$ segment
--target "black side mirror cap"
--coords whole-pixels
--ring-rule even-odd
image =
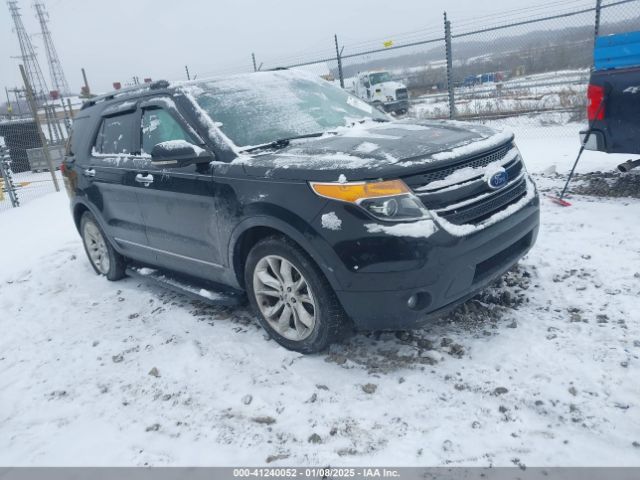
[[[165,168],[173,168],[186,166],[190,164],[210,162],[215,160],[215,155],[211,152],[203,148],[183,140],[172,140],[159,143],[154,146],[151,153],[151,161],[154,166]]]

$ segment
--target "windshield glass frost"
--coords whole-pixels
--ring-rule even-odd
[[[252,146],[271,142],[280,139],[330,130],[348,125],[355,121],[374,118],[387,119],[385,115],[369,105],[328,82],[300,72],[290,71],[277,71],[273,72],[261,72],[199,82],[186,88],[217,125],[238,146]]]

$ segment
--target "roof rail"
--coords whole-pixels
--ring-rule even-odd
[[[109,92],[92,98],[84,102],[81,109],[84,109],[94,105],[99,102],[111,100],[119,96],[150,89],[154,90],[157,89],[164,89],[169,87],[170,83],[165,80],[158,80],[154,82],[132,86]]]
[[[158,80],[153,82],[149,84],[149,88],[152,90],[166,89],[170,86],[170,82],[166,80],[162,79],[163,80]]]

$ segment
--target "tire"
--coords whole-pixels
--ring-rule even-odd
[[[297,245],[284,237],[275,236],[266,238],[258,242],[249,253],[245,265],[245,284],[250,303],[257,315],[261,325],[276,342],[288,349],[302,353],[314,353],[324,350],[331,344],[343,339],[349,333],[351,324],[333,290],[313,260]]]
[[[87,256],[92,267],[98,275],[104,275],[109,281],[116,281],[121,279],[125,276],[126,262],[124,257],[114,250],[95,218],[90,212],[85,212],[82,216],[80,224],[80,233]]]

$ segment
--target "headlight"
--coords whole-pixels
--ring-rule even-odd
[[[315,193],[323,197],[355,204],[361,207],[374,217],[381,220],[399,222],[431,218],[428,211],[417,197],[413,195],[408,186],[401,180],[394,180],[390,181],[332,183],[323,183],[311,182],[311,187]]]

